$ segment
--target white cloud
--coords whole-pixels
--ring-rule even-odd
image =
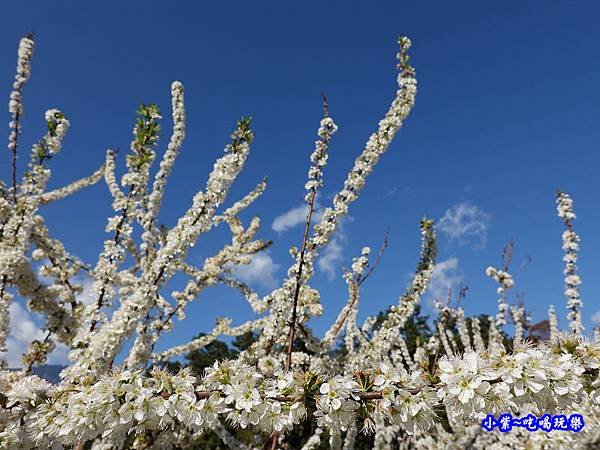
[[[438,229],[448,237],[449,241],[456,241],[461,245],[471,245],[475,248],[481,248],[485,247],[487,240],[487,232],[490,215],[474,205],[467,203],[458,203],[447,210],[439,222]]]
[[[341,218],[336,232],[327,245],[318,261],[319,269],[325,273],[330,281],[334,279],[336,274],[336,270],[344,258],[344,245],[347,241],[347,237],[344,226],[347,221],[352,221],[355,219],[351,216],[348,216]]]
[[[344,246],[348,238],[344,227],[346,223],[354,221],[354,217],[350,216],[341,217],[337,230],[323,251],[317,263],[322,271],[326,274],[329,281],[333,281],[335,277],[337,269],[344,258]]]
[[[308,212],[308,204],[302,204],[302,205],[295,207],[276,217],[271,226],[273,230],[280,233],[305,223]],[[323,210],[319,208],[318,202],[315,202],[315,207],[316,209],[313,213],[312,222],[320,222],[323,213]]]
[[[331,239],[324,251],[322,256],[319,258],[318,263],[319,268],[326,274],[330,281],[334,279],[337,267],[343,258],[343,246],[342,241],[344,238],[340,236]]]
[[[88,304],[96,301],[96,295],[93,290],[94,280],[90,275],[82,272],[71,279],[72,286],[81,285],[82,291],[77,296],[77,300],[84,304]],[[37,270],[37,276],[39,281],[44,284],[49,285],[53,284],[54,280],[52,277],[44,276],[42,273],[42,264],[40,264]]]
[[[94,279],[87,275],[83,274],[75,278],[75,284],[78,284],[82,286],[82,290],[77,296],[77,300],[82,302],[84,304],[88,304],[92,302],[96,302],[97,296],[93,291]]]
[[[7,338],[7,352],[2,354],[7,361],[10,368],[17,368],[22,366],[21,361],[22,354],[26,352],[29,343],[35,339],[42,340],[46,337],[47,332],[43,331],[36,323],[34,319],[34,315],[16,301],[13,301],[9,307],[10,323],[10,332]],[[86,275],[82,275],[75,278],[74,284],[81,284],[83,287],[82,293],[78,294],[77,299],[85,304],[96,300],[93,291],[93,279]],[[61,343],[56,343],[55,349],[48,355],[47,364],[56,364],[63,365],[68,364],[68,354],[69,350],[67,346]],[[42,276],[38,271],[38,278],[47,284],[52,282],[51,278]]]
[[[277,232],[283,232],[300,224],[301,223],[305,222],[308,210],[308,205],[302,205],[291,209],[275,218],[272,224],[272,229]]]
[[[600,325],[600,310],[597,310],[591,317],[591,322],[595,325]]]
[[[434,300],[443,300],[447,298],[448,293],[451,288],[455,288],[463,281],[463,277],[459,267],[459,259],[452,257],[436,264],[429,284],[427,288],[427,299],[431,302]]]
[[[352,216],[348,216],[343,218],[338,227],[337,234],[331,239],[318,260],[318,268],[325,273],[330,281],[336,276],[336,270],[343,258],[344,248],[344,244],[347,239],[343,228],[344,222],[353,220]],[[295,207],[276,217],[271,226],[274,231],[279,232],[283,232],[299,225],[305,223],[308,210],[308,205],[304,204],[299,206]],[[313,214],[311,223],[316,223],[320,222],[324,210],[320,206],[317,199],[315,202],[315,210]]]
[[[250,285],[259,284],[267,288],[273,288],[276,286],[277,282],[275,275],[280,266],[280,264],[275,263],[271,257],[266,251],[252,256],[250,264],[235,266],[232,270],[233,275],[240,280]]]
[[[410,190],[410,186],[405,186],[401,188],[400,189],[398,186],[394,186],[388,190],[385,195],[389,197],[394,196],[398,194],[406,195]]]
[[[68,365],[69,361],[68,357],[69,349],[67,346],[61,343],[57,343],[52,353],[48,355],[47,364],[54,365]]]
[[[43,340],[46,333],[39,328],[33,320],[32,315],[18,303],[13,301],[9,307],[10,321],[10,333],[7,339],[7,352],[2,355],[8,361],[8,367],[13,368],[21,367],[21,356],[27,349],[29,343],[34,339]],[[58,343],[55,349],[48,357],[47,364],[66,364],[67,360],[68,348],[63,344]]]

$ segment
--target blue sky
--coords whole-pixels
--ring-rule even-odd
[[[332,144],[321,204],[327,205],[391,101],[395,88],[396,37],[403,32],[413,39],[412,61],[417,71],[419,90],[416,107],[350,212],[351,216],[329,253],[328,266],[315,277],[327,314],[313,322],[318,333],[323,331],[346,300],[341,271],[365,244],[377,249],[390,226],[390,245],[380,266],[363,288],[361,317],[375,313],[398,299],[415,267],[419,245],[418,220],[424,213],[438,221],[446,215],[447,233],[441,232],[437,292],[444,292],[450,284],[467,283],[469,290],[464,306],[468,313],[496,312],[495,284],[483,275],[487,265],[501,265],[500,251],[511,237],[515,243],[513,269],[517,288],[536,321],[545,318],[548,303],[554,303],[565,326],[561,240],[562,225],[555,213],[555,191],[562,188],[573,196],[578,217],[575,227],[582,239],[580,262],[586,329],[592,328],[591,316],[600,309],[600,281],[596,261],[600,253],[598,192],[600,92],[598,3],[585,1],[529,2],[293,2],[138,2],[23,1],[7,3],[0,18],[0,83],[5,100],[9,97],[19,37],[34,29],[37,41],[31,82],[26,86],[22,148],[28,148],[41,135],[43,111],[53,106],[64,110],[72,124],[61,154],[51,162],[54,188],[97,169],[108,147],[128,149],[135,109],[140,102],[157,102],[168,119],[170,112],[169,86],[172,80],[181,80],[186,87],[187,138],[168,188],[161,220],[172,225],[203,184],[239,116],[252,115],[256,134],[250,159],[229,198],[238,199],[267,174],[270,188],[244,218],[256,213],[262,217],[261,237],[276,241],[268,253],[244,274],[261,293],[282,278],[291,260],[286,250],[301,239],[301,226],[275,231],[274,220],[302,203],[304,181],[321,111],[320,92],[327,93],[331,113],[340,128]],[[109,195],[101,184],[44,210],[52,233],[89,263],[94,264],[104,239],[105,218],[111,213]],[[237,322],[251,317],[249,309],[234,292],[213,288],[188,308],[188,318],[161,342],[161,348],[181,342],[213,325],[215,316],[232,315]],[[219,231],[202,239],[189,257],[198,263],[228,237]],[[0,168],[4,180],[8,175],[8,151]],[[171,127],[166,119],[163,150]]]

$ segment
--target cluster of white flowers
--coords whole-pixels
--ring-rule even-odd
[[[331,138],[338,128],[337,126],[331,117],[326,116],[321,121],[318,133],[319,138],[315,143],[315,149],[312,154],[310,159],[313,164],[310,168],[308,174],[308,180],[304,188],[309,192],[306,195],[306,202],[310,201],[310,197],[312,196],[312,192],[323,186],[323,169],[327,162],[328,154],[327,154],[329,142]]]
[[[62,146],[62,141],[70,125],[70,123],[65,117],[63,113],[57,109],[51,109],[45,112],[45,120],[49,130],[45,139],[46,146],[50,155],[54,155],[58,153]]]
[[[511,275],[506,271],[496,269],[490,266],[486,270],[486,275],[499,283],[499,287],[496,289],[499,296],[498,303],[498,312],[495,319],[494,335],[490,338],[496,341],[499,337],[499,333],[506,322],[506,317],[508,310],[508,306],[506,296],[506,290],[514,287],[514,281]]]
[[[148,197],[148,203],[143,221],[144,234],[142,235],[143,243],[141,246],[141,251],[150,252],[154,250],[154,245],[158,243],[158,238],[154,224],[159,210],[168,178],[172,170],[185,137],[185,119],[184,90],[183,85],[178,81],[174,81],[171,86],[172,108],[173,132],[171,139],[165,152],[158,171],[155,177],[151,193]]]
[[[514,338],[502,339],[508,306],[505,292],[515,284],[509,272],[489,267],[485,273],[498,283],[498,311],[495,317],[465,317],[464,309],[437,302],[436,331],[426,339],[413,339],[406,331],[435,270],[436,234],[432,220],[421,219],[421,253],[413,279],[403,295],[382,317],[369,317],[359,326],[357,319],[361,287],[376,267],[388,241],[373,264],[370,247],[364,247],[343,275],[348,288],[347,301],[321,340],[312,334],[307,322],[323,312],[319,291],[309,284],[319,252],[327,245],[415,103],[416,79],[407,54],[411,40],[400,38],[398,90],[390,108],[350,170],[342,187],[317,224],[312,224],[317,192],[322,186],[330,142],[337,126],[324,107],[305,187],[308,210],[302,247],[289,250],[293,260],[281,285],[263,298],[235,277],[234,267],[247,264],[271,243],[256,238],[261,221],[255,216],[245,224],[239,217],[266,189],[266,180],[260,181],[246,196],[224,208],[230,188],[244,167],[253,137],[249,119],[240,119],[222,156],[216,160],[204,190],[195,195],[189,208],[171,228],[161,227],[159,216],[166,185],[185,138],[184,88],[178,81],[171,85],[173,132],[155,173],[152,166],[158,155],[161,114],[156,104],[142,105],[138,110],[124,176],[117,180],[117,153],[108,149],[104,164],[92,174],[57,189],[46,191],[51,172],[47,162],[60,151],[70,121],[57,108],[45,112],[47,131],[34,147],[28,171],[13,189],[0,182],[0,351],[4,351],[9,331],[9,307],[14,297],[26,300],[28,309],[45,317],[44,338],[29,343],[20,372],[9,371],[0,361],[0,449],[31,448],[115,450],[130,442],[133,448],[161,449],[178,448],[202,432],[213,431],[228,448],[289,448],[288,435],[310,421],[312,431],[301,448],[314,449],[327,443],[334,449],[353,449],[360,433],[371,435],[374,448],[426,449],[431,448],[517,448],[526,437],[531,448],[594,448],[600,438],[600,384],[600,335],[593,340],[583,337],[576,265],[579,237],[572,231],[572,201],[567,194],[558,194],[558,212],[568,228],[563,237],[566,263],[565,278],[571,333],[560,333],[554,307],[549,308],[550,341],[533,343],[524,336],[528,319],[521,304],[510,309],[515,323]],[[107,238],[95,266],[89,267],[52,236],[40,212],[40,205],[58,201],[103,179],[112,198],[114,214],[107,220]],[[207,287],[224,284],[242,294],[256,316],[236,326],[230,318],[218,318],[213,331],[167,349],[155,350],[160,338],[185,317],[186,309]],[[487,414],[528,414],[580,412],[589,424],[583,432],[524,435],[519,429],[510,434],[481,432],[480,422]],[[238,336],[255,331],[259,338],[234,360],[217,361],[198,378],[187,368],[175,374],[160,367],[168,359],[206,347],[221,336]],[[29,77],[33,40],[29,37],[21,40],[16,80],[9,107],[12,117],[9,145],[15,161],[23,85]],[[34,365],[43,363],[58,342],[69,347],[71,362],[55,386],[29,373]],[[196,266],[186,256],[200,236],[219,226],[227,227],[232,239]],[[86,302],[80,297],[82,271],[93,280],[93,298]],[[125,357],[122,367],[115,364],[117,356]]]
[[[22,91],[24,86],[30,77],[31,69],[31,60],[34,48],[34,42],[32,36],[28,36],[21,39],[18,49],[18,54],[17,67],[13,89],[11,93],[8,108],[12,118],[9,124],[10,129],[8,149],[12,151],[16,151],[18,136],[21,130],[20,121],[23,115],[23,100]]]
[[[402,343],[401,333],[407,320],[414,314],[415,309],[426,289],[435,267],[435,259],[437,251],[435,229],[431,220],[424,218],[421,222],[421,229],[422,239],[421,254],[417,269],[410,285],[404,294],[400,297],[397,305],[393,305],[385,318],[368,343],[362,347],[360,352],[356,352],[350,358],[357,367],[363,367],[376,361],[387,361],[389,357],[393,357],[392,351],[398,342]],[[411,360],[406,361],[410,366]]]
[[[36,377],[14,380],[7,392],[4,406],[11,414],[5,430],[0,433],[0,443],[17,442],[21,432],[14,422],[24,422],[30,445],[44,446],[51,442],[72,443],[132,430],[141,434],[144,430],[161,429],[177,423],[195,431],[211,428],[222,419],[239,428],[254,427],[266,433],[287,431],[307,418],[307,407],[312,400],[316,408],[314,415],[318,425],[332,434],[351,430],[360,414],[364,421],[363,432],[370,433],[390,425],[397,426],[411,435],[433,428],[440,418],[436,412],[443,405],[450,424],[457,425],[480,420],[488,414],[499,414],[508,411],[521,414],[577,410],[587,406],[600,407],[600,385],[581,374],[592,374],[600,368],[600,342],[563,335],[553,346],[527,346],[509,354],[503,346],[493,344],[483,355],[470,350],[461,355],[440,357],[433,374],[382,364],[374,370],[329,376],[325,373],[275,370],[268,377],[241,361],[222,361],[207,369],[204,377],[197,381],[186,368],[175,375],[155,367],[151,372],[120,370],[102,376],[95,384],[71,384],[54,387]]]
[[[522,341],[524,333],[524,326],[525,312],[524,307],[520,306],[512,306],[511,309],[512,316],[515,326],[515,332],[513,340],[516,345]]]
[[[573,201],[568,194],[562,192],[558,192],[556,201],[557,205],[558,216],[562,219],[566,227],[562,235],[565,267],[564,271],[565,277],[565,295],[568,299],[567,303],[569,324],[570,329],[576,334],[581,335],[584,329],[582,322],[581,311],[582,303],[580,298],[579,287],[581,283],[581,279],[577,273],[577,261],[580,237],[573,231],[572,221],[576,216],[573,210]]]
[[[358,330],[356,322],[356,316],[358,311],[359,301],[359,288],[363,274],[369,263],[368,258],[371,251],[369,247],[364,247],[361,252],[361,256],[353,259],[351,271],[345,271],[344,278],[348,286],[348,301],[339,313],[337,318],[326,333],[323,339],[322,344],[324,350],[329,350],[345,325],[346,337],[345,335],[346,344],[349,349],[353,349],[353,343],[357,336]]]

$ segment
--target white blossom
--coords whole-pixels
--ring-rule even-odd
[[[4,351],[10,329],[9,308],[14,296],[27,302],[27,308],[43,318],[43,337],[30,342],[20,371],[9,371],[0,363],[0,448],[88,448],[104,450],[124,448],[126,441],[136,448],[165,449],[183,445],[202,432],[213,431],[228,448],[289,448],[288,435],[308,420],[313,431],[301,448],[314,449],[328,442],[331,448],[354,448],[360,433],[372,434],[374,448],[424,449],[435,448],[521,448],[525,439],[530,448],[593,448],[598,443],[596,422],[600,419],[600,340],[582,336],[578,267],[579,238],[572,229],[573,203],[568,194],[558,194],[557,211],[567,228],[563,235],[565,289],[570,332],[560,332],[554,308],[549,308],[550,340],[535,342],[524,335],[529,319],[521,305],[510,308],[515,324],[515,335],[502,340],[509,308],[505,293],[515,285],[507,269],[488,268],[485,274],[499,283],[497,315],[467,317],[464,308],[438,302],[435,332],[426,339],[415,339],[406,331],[435,269],[436,235],[432,220],[421,220],[421,252],[415,273],[404,294],[381,318],[371,317],[357,325],[361,286],[378,264],[369,265],[370,248],[365,246],[344,273],[348,299],[322,338],[312,333],[309,320],[323,312],[320,291],[310,284],[319,252],[328,244],[416,101],[416,78],[407,56],[411,40],[400,38],[398,89],[391,105],[317,224],[311,222],[316,193],[323,185],[330,140],[338,128],[326,111],[320,123],[305,187],[309,213],[302,247],[289,250],[293,260],[281,285],[263,298],[236,277],[234,267],[247,263],[270,244],[258,238],[260,219],[240,217],[266,189],[265,179],[239,200],[228,204],[228,191],[243,169],[254,136],[248,119],[240,119],[222,156],[216,160],[204,189],[193,196],[191,206],[168,228],[158,226],[163,195],[185,136],[185,113],[182,83],[171,84],[173,132],[155,173],[151,168],[159,153],[160,112],[156,104],[139,107],[124,175],[119,179],[117,152],[108,150],[104,164],[91,175],[47,192],[51,172],[46,160],[59,154],[70,121],[56,108],[45,113],[47,131],[33,148],[29,170],[14,189],[0,183],[0,350]],[[114,212],[106,219],[106,238],[95,265],[90,268],[50,233],[40,206],[58,201],[98,182],[104,177]],[[209,332],[165,349],[159,340],[186,316],[186,308],[209,288],[219,284],[233,289],[247,301],[254,316],[241,324],[221,316]],[[579,433],[481,432],[480,421],[488,414],[568,413],[579,411],[589,425]],[[251,331],[259,338],[233,359],[217,361],[196,377],[188,367],[174,373],[159,366],[171,358],[207,347],[221,336],[240,336]],[[9,147],[15,154],[22,113],[22,87],[29,77],[33,41],[28,37],[20,42],[17,73],[9,105],[11,116]],[[55,385],[30,374],[33,365],[43,363],[57,343],[69,347],[71,363]],[[197,264],[187,259],[188,250],[204,235],[220,225],[231,239]],[[92,279],[92,299],[82,299],[82,276]],[[244,429],[244,440],[233,430]]]

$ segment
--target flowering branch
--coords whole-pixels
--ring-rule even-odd
[[[19,372],[5,370],[6,362],[0,362],[0,449],[66,448],[118,449],[126,444],[138,449],[165,449],[184,444],[210,430],[229,448],[316,448],[321,445],[347,450],[358,444],[360,432],[376,447],[445,448],[520,448],[524,438],[519,429],[510,433],[481,433],[479,423],[486,414],[512,413],[527,414],[582,412],[589,424],[600,420],[600,340],[583,337],[576,265],[579,237],[572,231],[572,199],[559,192],[556,207],[568,230],[563,234],[566,266],[565,272],[571,333],[560,332],[553,307],[549,311],[550,341],[532,341],[524,336],[525,310],[521,304],[511,309],[516,331],[511,345],[501,338],[508,310],[505,291],[514,285],[508,269],[512,246],[506,248],[502,270],[488,268],[487,274],[500,285],[497,316],[467,317],[459,305],[466,288],[460,291],[457,305],[438,303],[437,333],[412,339],[410,323],[433,275],[437,250],[434,222],[424,217],[420,224],[422,242],[419,261],[410,285],[386,315],[368,318],[360,327],[357,322],[360,287],[379,264],[387,245],[387,233],[375,262],[369,267],[370,249],[366,246],[343,275],[348,287],[348,300],[322,338],[314,334],[307,322],[323,312],[319,290],[309,285],[320,250],[324,249],[414,105],[416,90],[415,73],[409,62],[410,39],[399,38],[397,90],[392,105],[347,174],[343,187],[313,227],[317,192],[322,187],[329,142],[337,127],[329,115],[326,98],[305,187],[307,213],[301,247],[290,250],[293,261],[281,286],[262,298],[246,284],[235,278],[235,266],[247,264],[272,243],[255,238],[261,225],[258,216],[245,223],[239,216],[267,189],[265,179],[237,201],[224,208],[230,188],[244,167],[254,137],[249,117],[239,120],[223,155],[216,160],[204,189],[195,194],[189,207],[170,229],[158,222],[165,188],[183,143],[185,128],[184,87],[177,81],[171,85],[173,132],[155,173],[151,167],[157,157],[161,117],[157,104],[144,104],[138,109],[124,177],[116,179],[116,151],[108,149],[103,167],[86,177],[53,191],[45,190],[51,175],[49,162],[60,150],[70,122],[58,108],[45,113],[46,132],[32,148],[29,168],[18,185],[14,169],[12,191],[0,181],[0,350],[4,350],[9,331],[9,309],[14,296],[26,300],[28,310],[45,316],[44,337],[30,342]],[[39,208],[97,183],[103,176],[115,210],[105,229],[110,233],[93,271],[50,234]],[[186,307],[208,288],[219,284],[230,287],[242,294],[256,316],[234,327],[232,318],[219,318],[209,333],[156,352],[158,339],[185,318]],[[233,360],[218,361],[197,378],[187,368],[175,374],[151,364],[206,347],[222,335],[237,336],[252,332],[258,338]],[[21,41],[17,77],[9,108],[13,114],[9,143],[15,168],[23,86],[28,77],[33,41],[28,37]],[[542,448],[596,448],[597,434],[590,425],[581,433],[552,433],[526,437]],[[69,347],[71,363],[55,386],[31,374],[35,364],[43,364],[57,343]],[[202,235],[221,225],[227,226],[232,240],[198,264],[188,261],[187,254]],[[82,299],[81,270],[94,277],[94,297],[90,303]]]
[[[10,95],[9,110],[13,120],[9,123],[10,131],[8,148],[11,152],[12,168],[12,193],[13,203],[17,203],[17,178],[16,174],[17,170],[16,164],[17,160],[18,137],[21,131],[21,119],[24,111],[23,104],[22,91],[30,76],[31,70],[31,61],[34,47],[33,34],[29,34],[20,40],[18,52],[18,56],[17,71],[13,85],[13,90]]]
[[[308,209],[302,241],[302,245],[298,258],[298,267],[296,272],[295,285],[292,304],[292,314],[289,325],[289,332],[287,340],[287,349],[286,370],[290,370],[291,366],[291,356],[293,348],[297,317],[297,309],[301,286],[306,253],[309,247],[309,233],[315,205],[315,201],[318,189],[323,184],[322,179],[322,170],[326,163],[328,147],[332,136],[336,132],[337,127],[329,115],[326,97],[323,95],[323,108],[324,116],[321,122],[318,134],[319,138],[316,142],[316,146],[311,158],[313,164],[309,171],[309,180],[305,187],[308,191],[306,198]]]
[[[565,277],[565,295],[567,298],[567,307],[569,311],[568,315],[570,328],[576,335],[580,335],[584,329],[581,320],[581,310],[582,304],[579,292],[579,287],[581,283],[581,279],[577,273],[577,268],[576,264],[578,255],[580,238],[573,230],[572,220],[576,218],[573,208],[573,202],[569,195],[558,191],[556,200],[558,215],[564,222],[566,229],[563,234],[563,244],[565,267],[564,271]]]

